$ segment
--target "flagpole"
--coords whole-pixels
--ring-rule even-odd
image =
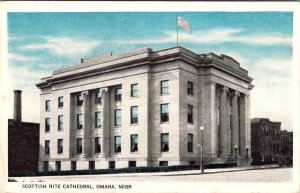
[[[178,45],[178,18],[176,13],[176,21],[177,35],[177,47]]]

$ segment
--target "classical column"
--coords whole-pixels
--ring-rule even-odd
[[[109,157],[110,155],[111,143],[111,139],[110,116],[110,101],[109,92],[108,88],[104,88],[100,90],[101,94],[101,104],[102,102],[101,109],[101,125],[102,129],[101,142],[101,151],[102,157]]]
[[[88,91],[84,91],[83,93],[82,91],[83,99],[83,106],[84,110],[83,117],[83,156],[90,157],[91,157],[91,116],[90,112],[91,110],[89,93]]]
[[[203,116],[204,126],[204,155],[207,157],[217,157],[217,137],[216,116],[216,87],[216,83],[211,81],[208,81],[204,83],[204,95],[203,102],[204,118]],[[203,125],[198,125],[201,126]]]
[[[245,94],[241,94],[239,102],[239,116],[240,120],[239,129],[240,127],[239,134],[239,151],[240,155],[245,156],[246,150],[246,129],[247,125],[246,120],[246,98]]]
[[[236,92],[231,93],[231,149],[233,154],[234,154],[235,148],[239,146],[239,122],[238,105],[238,99],[239,95],[240,95],[238,91],[234,91]]]
[[[250,112],[250,95],[247,94],[246,97],[246,117],[245,115],[246,123],[246,139],[245,154],[247,153],[249,154],[245,157],[250,158],[251,156],[251,129]]]
[[[227,87],[223,87],[220,91],[220,133],[219,139],[220,141],[220,156],[228,156],[230,153],[230,133],[229,122],[230,124],[229,110],[227,102],[227,95],[229,90]]]

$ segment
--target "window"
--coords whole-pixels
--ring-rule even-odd
[[[44,172],[48,172],[49,168],[49,162],[48,161],[44,161],[43,164],[43,170]]]
[[[98,90],[96,93],[95,91],[95,103],[98,104],[96,103],[101,103],[101,94]]]
[[[45,111],[50,111],[50,100],[46,100],[45,103]]]
[[[77,154],[81,154],[82,152],[82,138],[77,138]]]
[[[115,92],[115,101],[120,101],[122,98],[122,90],[121,86],[117,86],[119,87],[116,87]]]
[[[121,126],[121,109],[116,109],[115,112],[115,126]]]
[[[57,171],[61,171],[61,161],[55,161],[55,170]]]
[[[63,97],[58,97],[58,107],[61,108],[62,108],[64,103],[63,102]]]
[[[50,140],[46,140],[45,143],[45,154],[48,155],[50,154]]]
[[[131,152],[137,152],[138,150],[138,135],[137,134],[133,134],[132,136],[131,134]]]
[[[137,124],[138,122],[138,107],[136,106],[132,106],[131,109],[131,124]]]
[[[50,118],[46,118],[45,121],[45,131],[48,132],[50,131]]]
[[[121,152],[121,136],[115,136],[115,151],[116,153]]]
[[[162,133],[161,136],[161,152],[168,152],[169,150],[169,133]]]
[[[168,105],[170,104],[161,104],[161,122],[168,122],[169,120],[169,114]]]
[[[188,114],[187,119],[188,117],[188,123],[193,123],[193,106],[192,105],[188,105]]]
[[[109,161],[109,169],[114,169],[115,167],[115,161]]]
[[[160,161],[159,164],[159,166],[168,166],[168,161]]]
[[[193,95],[193,83],[192,82],[188,82],[187,85],[187,91],[188,95]]]
[[[76,170],[76,164],[77,166],[76,161],[71,161],[71,170],[74,171]]]
[[[58,139],[57,148],[57,153],[59,154],[63,153],[63,139]]]
[[[195,161],[189,161],[189,165],[195,165]]]
[[[95,153],[101,153],[101,138],[99,137],[95,137]]]
[[[161,94],[169,94],[169,81],[167,80],[163,80],[165,81],[161,81]]]
[[[188,134],[188,152],[193,152],[193,134]]]
[[[63,130],[63,115],[59,115],[61,116],[58,116],[58,130]]]
[[[83,127],[83,125],[82,114],[77,114],[77,129],[82,129]]]
[[[94,170],[95,168],[95,161],[89,161],[89,170]]]
[[[101,126],[101,112],[96,112],[95,115],[95,126],[96,128],[100,128]]]
[[[132,84],[131,87],[131,97],[137,97],[138,91],[138,84]]]
[[[128,166],[131,167],[136,167],[136,161],[129,161],[129,162]]]
[[[83,105],[83,95],[79,94],[81,95],[77,95],[77,106],[79,106]]]

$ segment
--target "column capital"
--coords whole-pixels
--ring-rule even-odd
[[[208,81],[204,81],[204,83],[205,85],[216,86],[216,82],[215,82],[211,80],[206,80]]]
[[[239,91],[235,91],[230,93],[232,97],[233,96],[240,96],[240,92]]]
[[[224,86],[220,88],[220,90],[227,93],[228,91],[229,93],[229,88],[225,86]]]
[[[108,92],[108,88],[106,86],[105,88],[101,88],[99,89],[101,93],[102,92]]]
[[[89,91],[83,91],[82,90],[81,95],[88,95],[89,93]]]

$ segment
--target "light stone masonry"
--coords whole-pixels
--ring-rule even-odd
[[[250,91],[253,87],[252,79],[236,60],[226,55],[217,55],[213,53],[197,54],[182,47],[178,46],[157,51],[148,48],[144,48],[115,56],[111,53],[86,59],[81,59],[80,64],[54,71],[52,75],[41,79],[37,86],[41,91],[40,97],[41,105],[39,167],[39,171],[50,171],[57,170],[59,165],[61,170],[78,170],[157,166],[185,165],[200,164],[200,149],[199,144],[204,143],[204,164],[224,164],[235,163],[239,165],[247,165],[251,162],[250,147]],[[58,131],[58,116],[63,116],[63,129]],[[96,112],[101,112],[101,127],[96,127],[97,121]],[[50,140],[50,153],[46,155],[45,146],[45,140]],[[58,152],[58,139],[63,139],[63,152]],[[82,114],[82,128],[78,128],[78,115]],[[58,97],[63,97],[63,107],[58,107]],[[78,104],[77,98],[80,94],[83,99],[83,105]],[[50,130],[46,131],[46,119],[50,119]],[[95,102],[97,91],[101,97],[101,102]],[[46,111],[46,100],[50,100],[50,110]],[[137,117],[133,117],[132,107],[136,107]],[[200,130],[200,126],[204,126],[203,137],[203,142]],[[100,137],[100,145],[96,144],[95,137]],[[77,142],[79,138],[83,140],[81,146]],[[192,136],[192,141],[188,141],[188,135]],[[134,92],[131,85],[136,85]],[[188,106],[192,109],[189,115]],[[100,148],[100,152],[96,152],[96,148]],[[132,134],[138,138],[131,138]],[[118,135],[120,140],[115,140]],[[162,81],[166,81],[163,87]],[[78,151],[81,147],[83,152]],[[188,83],[190,87],[188,92]]]

